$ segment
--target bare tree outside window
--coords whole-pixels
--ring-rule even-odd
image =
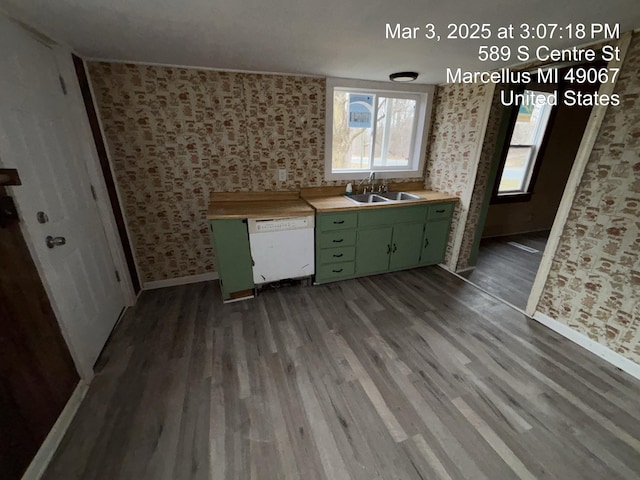
[[[349,91],[335,89],[334,93],[332,158],[334,170],[370,170],[376,167],[396,167],[405,168],[409,167],[415,133],[417,99],[397,97],[369,94],[375,97],[375,128],[357,128],[349,127]]]

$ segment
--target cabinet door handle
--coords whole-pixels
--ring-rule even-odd
[[[344,241],[344,239],[335,239],[334,238],[333,243],[340,243]]]
[[[385,253],[389,254],[391,251],[391,246],[389,243],[387,246],[387,252]]]
[[[445,209],[440,209],[442,210],[436,210],[436,213],[444,213],[445,211]]]
[[[338,258],[342,257],[343,256],[342,252],[341,254],[333,254],[333,257]]]
[[[336,273],[340,273],[344,270],[341,268],[339,269],[333,269],[332,272]]]
[[[341,221],[333,221],[334,224],[343,224],[344,222],[344,220],[339,220]]]
[[[392,252],[395,253],[397,249],[397,246],[394,242],[393,247],[393,248]]]
[[[428,237],[425,236],[425,243],[424,248],[425,248],[429,245],[429,241]]]

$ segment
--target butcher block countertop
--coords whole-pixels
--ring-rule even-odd
[[[421,197],[420,199],[397,202],[385,202],[366,204],[358,204],[344,197],[345,187],[323,187],[302,189],[300,193],[301,197],[305,200],[318,212],[349,211],[349,210],[379,208],[392,208],[400,206],[404,206],[429,203],[446,202],[456,202],[459,200],[456,196],[438,192],[425,190],[422,182],[407,182],[405,183],[389,184],[388,188],[390,192],[407,192]]]
[[[362,204],[358,204],[344,197],[344,186],[336,187],[328,187],[306,188],[300,191],[264,192],[217,192],[211,193],[207,219],[211,220],[218,219],[271,218],[301,216],[312,215],[316,212],[348,211],[352,210],[378,208],[391,208],[402,206],[428,203],[447,202],[458,202],[458,197],[443,193],[424,190],[421,182],[406,183],[389,184],[389,191],[394,192],[402,191],[417,195],[420,199],[397,202]]]
[[[300,197],[299,192],[293,192],[231,192],[211,193],[207,219],[212,220],[216,219],[259,218],[270,218],[314,215],[314,209]]]

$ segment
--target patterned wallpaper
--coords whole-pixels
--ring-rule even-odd
[[[581,181],[565,227],[537,310],[571,327],[635,362],[640,364],[640,35],[636,35],[629,49],[615,91],[620,94],[623,103],[618,107],[609,107]]]
[[[127,64],[90,63],[90,73],[137,262],[143,283],[215,271],[206,220],[209,191],[287,190],[323,184],[324,156],[324,79],[305,77],[245,74]],[[287,167],[289,181],[278,182],[277,167]]]
[[[449,84],[438,89],[432,130],[430,140],[430,148],[427,160],[425,183],[425,187],[459,196],[461,200],[454,211],[451,233],[446,253],[445,263],[451,270],[455,270],[458,253],[454,251],[457,238],[464,227],[469,209],[470,198],[474,183],[476,167],[475,162],[478,151],[482,146],[483,140],[481,136],[484,127],[480,117],[487,102],[492,101],[488,96],[488,86],[483,84]]]
[[[89,70],[140,275],[143,283],[210,272],[214,271],[213,254],[207,230],[206,215],[209,193],[213,191],[243,191],[294,190],[304,187],[339,185],[347,182],[325,182],[324,177],[325,79],[299,76],[249,74],[181,68],[112,63],[89,63]],[[279,167],[287,168],[288,182],[278,182]]]
[[[497,85],[494,93],[479,161],[468,213],[464,234],[456,267],[456,272],[471,267],[469,261],[477,231],[478,226],[487,189],[493,186],[490,182],[491,165],[494,157],[504,109],[500,100],[500,91],[503,86]]]

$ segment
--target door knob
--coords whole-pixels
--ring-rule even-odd
[[[53,248],[56,246],[66,245],[66,241],[65,237],[57,237],[47,236],[45,240],[48,248]]]

